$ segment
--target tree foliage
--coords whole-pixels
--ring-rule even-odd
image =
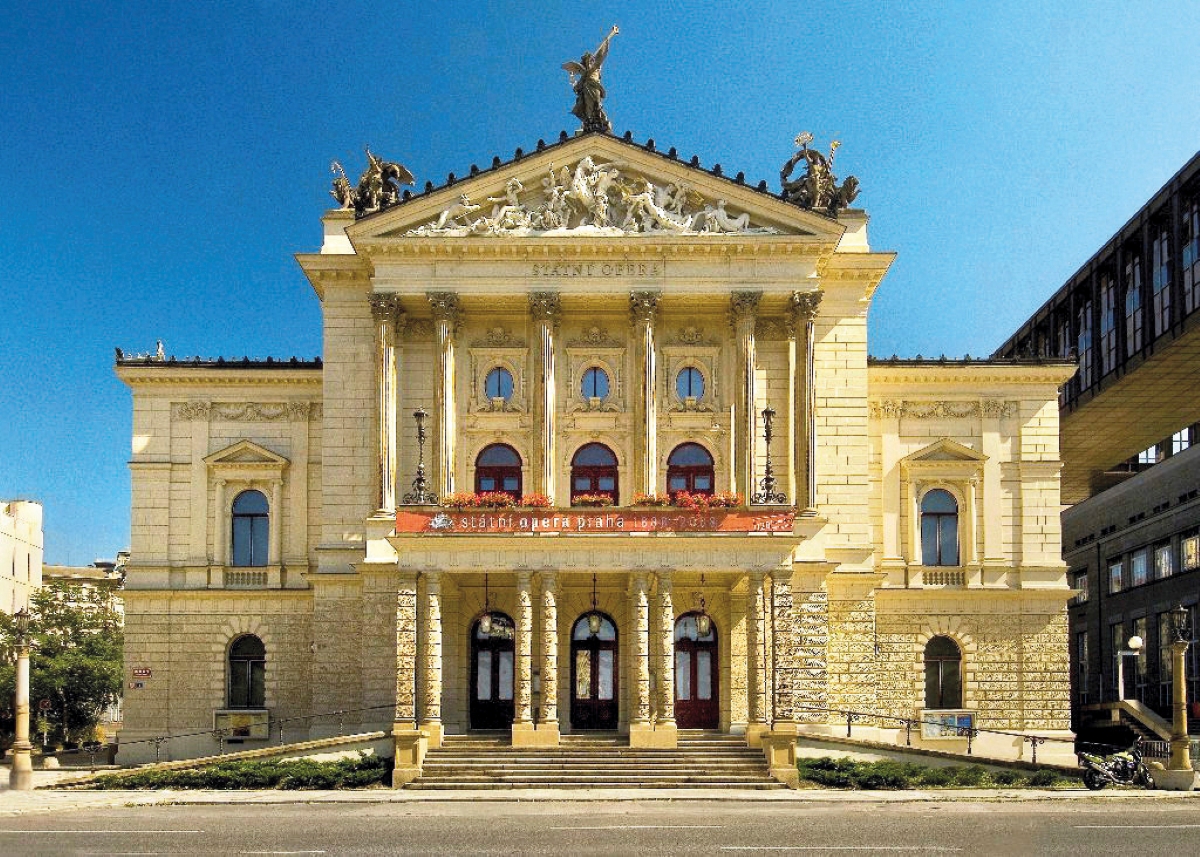
[[[123,678],[123,632],[120,614],[114,608],[112,595],[116,582],[85,586],[78,583],[52,581],[31,595],[29,630],[31,716],[45,719],[55,741],[78,741],[90,737],[105,708],[120,697]],[[17,637],[14,617],[0,612],[0,727],[10,741],[15,724],[15,666]],[[49,711],[39,711],[39,701],[50,700]]]

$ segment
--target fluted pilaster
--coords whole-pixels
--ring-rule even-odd
[[[553,506],[556,501],[556,475],[557,461],[556,446],[557,424],[555,349],[555,332],[561,310],[559,296],[557,292],[538,292],[530,295],[530,312],[537,329],[537,334],[540,345],[540,372],[538,378],[537,406],[540,429],[538,467],[540,478],[539,484],[541,492],[548,496]]]
[[[798,384],[803,385],[796,392],[797,413],[796,420],[797,427],[795,459],[798,467],[804,466],[803,495],[795,497],[797,505],[809,510],[814,509],[816,493],[816,436],[814,362],[815,322],[823,295],[822,291],[794,292],[791,298],[791,310],[799,346],[803,352],[803,366],[797,377]]]
[[[755,489],[755,447],[757,432],[756,397],[756,353],[755,330],[758,308],[762,295],[761,291],[737,291],[731,295],[731,314],[738,345],[738,371],[739,385],[737,401],[737,420],[734,428],[735,448],[734,477],[734,490],[743,492],[748,502]]]
[[[397,431],[397,376],[396,323],[400,313],[398,297],[391,295],[374,295],[369,299],[375,326],[376,358],[376,377],[378,396],[377,444],[379,489],[378,494],[378,510],[380,514],[394,514],[396,505]]]
[[[656,342],[655,325],[660,293],[652,291],[639,291],[630,293],[631,316],[637,348],[636,358],[641,371],[639,386],[638,414],[645,430],[636,437],[640,491],[650,495],[658,492],[657,408],[656,383]]]
[[[455,492],[456,454],[456,425],[457,405],[456,401],[455,336],[461,316],[458,295],[452,292],[432,292],[427,294],[433,317],[438,348],[438,382],[436,392],[436,405],[438,416],[438,438],[439,460],[437,490],[443,495]]]

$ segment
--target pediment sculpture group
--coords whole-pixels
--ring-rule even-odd
[[[409,231],[408,235],[514,235],[576,230],[628,233],[777,233],[773,227],[751,226],[749,213],[732,214],[720,198],[713,205],[684,183],[656,184],[644,176],[624,172],[615,162],[598,164],[588,155],[571,167],[551,168],[538,187],[528,190],[519,178],[510,178],[499,195],[476,202],[465,195],[441,212],[435,220]],[[857,198],[859,183],[854,175],[839,184],[832,168],[839,141],[832,141],[828,157],[810,146],[814,136],[806,131],[796,138],[797,152],[781,169],[782,199],[801,208],[834,216]],[[403,165],[378,158],[367,148],[368,167],[354,186],[339,163],[335,160],[331,167],[335,175],[331,193],[342,209],[352,209],[359,218],[397,204],[402,198],[401,186],[414,184],[414,177]],[[602,106],[606,92],[601,82],[601,70],[618,29],[615,25],[596,50],[564,64],[577,99],[571,112],[581,120],[584,132],[611,133],[612,126]],[[797,179],[790,178],[794,169],[803,162],[806,171]]]

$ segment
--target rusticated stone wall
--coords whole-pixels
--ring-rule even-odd
[[[872,712],[876,709],[878,673],[875,654],[875,607],[874,588],[877,578],[871,574],[832,575],[828,583],[827,623],[830,630],[826,656],[826,667],[828,679],[828,703],[830,707],[860,712]]]

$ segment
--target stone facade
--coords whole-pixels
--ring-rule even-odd
[[[37,502],[19,501],[0,502],[0,610],[11,614],[28,607],[30,596],[42,583],[43,553],[42,507]]]
[[[127,695],[123,762],[153,757],[153,736],[208,729],[234,701],[233,643],[250,635],[262,641],[264,689],[255,706],[298,739],[353,728],[394,728],[404,751],[501,719],[519,744],[556,744],[561,734],[606,723],[640,746],[675,746],[677,727],[696,724],[743,734],[775,755],[799,732],[837,733],[850,715],[856,736],[904,742],[902,720],[921,717],[927,706],[925,650],[931,639],[949,637],[960,652],[961,705],[976,726],[1012,734],[976,738],[976,747],[1001,755],[1021,755],[1023,733],[1067,734],[1066,581],[1059,546],[1056,389],[1072,371],[1065,363],[1026,361],[869,361],[866,312],[894,255],[870,251],[863,211],[824,216],[605,134],[586,134],[356,221],[351,210],[327,213],[322,251],[297,257],[324,308],[323,365],[119,358],[118,374],[134,390],[133,545],[127,576],[127,665],[151,675]],[[688,187],[696,211],[720,209],[726,227],[670,226],[575,225],[519,199],[472,223],[453,221],[459,198],[502,200],[563,165],[606,164],[653,187]],[[422,495],[489,490],[486,452],[501,445],[516,457],[506,490],[547,507],[459,512],[412,504]],[[741,507],[689,514],[633,504],[635,494],[665,495],[681,472],[674,456],[686,444],[702,460],[703,490],[741,494]],[[956,553],[934,566],[922,565],[921,498],[936,488],[954,497]],[[613,509],[572,506],[582,484],[617,495]],[[599,477],[575,457],[601,444],[616,462]],[[250,524],[233,507],[246,492],[258,492],[268,509]],[[264,524],[263,549],[249,566],[239,537]],[[210,737],[170,744],[173,756],[212,749]],[[967,738],[917,736],[912,741],[955,748]],[[591,613],[611,623],[612,631],[588,630]]]

